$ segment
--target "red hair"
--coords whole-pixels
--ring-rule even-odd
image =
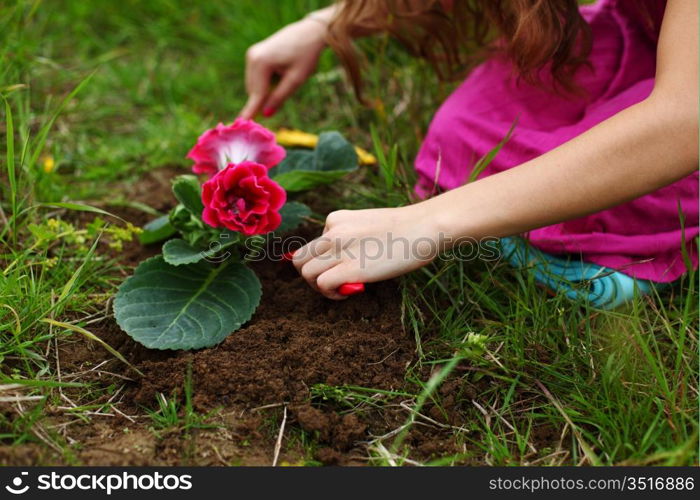
[[[347,71],[356,93],[361,99],[362,85],[360,58],[352,42],[353,36],[363,32],[388,32],[400,41],[414,54],[430,62],[440,78],[445,80],[463,77],[478,61],[477,54],[498,52],[510,60],[520,77],[531,83],[539,82],[540,69],[547,67],[553,77],[554,85],[567,91],[575,91],[574,74],[580,66],[586,63],[591,47],[590,28],[580,14],[578,0],[347,0],[339,3],[338,11],[329,28],[328,43],[335,51]]]

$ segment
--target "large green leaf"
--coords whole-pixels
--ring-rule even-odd
[[[358,159],[354,147],[337,132],[327,132],[320,135],[317,147],[314,151],[302,150],[289,150],[286,158],[278,166],[271,170],[274,180],[288,191],[298,191],[307,190],[320,185],[332,183],[358,167]]]
[[[284,174],[296,171],[311,171],[316,170],[315,159],[315,154],[313,150],[303,149],[288,149],[284,160],[270,171],[274,179],[277,179]]]
[[[297,228],[303,221],[303,219],[311,214],[309,207],[304,204],[297,202],[287,202],[281,209],[279,212],[282,218],[282,222],[275,232],[279,234],[287,232]]]
[[[195,349],[212,346],[221,342],[232,332],[238,329],[251,318],[261,299],[261,285],[255,274],[243,264],[234,262],[218,266],[204,262],[176,267],[167,264],[161,255],[142,262],[131,276],[120,286],[114,302],[114,315],[119,326],[136,341],[150,348],[159,349]]]
[[[163,245],[163,256],[165,261],[170,265],[177,266],[195,263],[205,259],[209,262],[221,262],[230,257],[230,253],[224,253],[225,249],[240,241],[240,234],[227,231],[219,235],[218,241],[213,241],[207,249],[203,249],[192,245],[186,241],[181,239],[174,239],[170,240]]]
[[[203,260],[206,256],[206,252],[199,248],[194,247],[187,242],[181,239],[173,239],[166,242],[163,246],[163,257],[166,262],[173,266],[177,266],[195,263]]]
[[[182,203],[188,211],[197,217],[201,217],[203,209],[203,204],[201,198],[201,188],[198,180],[195,176],[189,175],[182,175],[177,177],[173,181],[173,192],[180,203]]]
[[[155,219],[143,226],[143,231],[139,236],[140,242],[145,245],[156,243],[168,238],[177,232],[176,228],[170,224],[169,215],[165,215]]]
[[[358,158],[354,147],[338,132],[328,132],[320,134],[318,145],[314,151],[317,169],[323,171],[344,171],[348,172],[354,170],[358,167]]]

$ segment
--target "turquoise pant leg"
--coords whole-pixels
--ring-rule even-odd
[[[584,298],[597,308],[613,309],[632,299],[636,294],[649,294],[655,286],[658,289],[665,284],[654,283],[650,281],[636,279],[620,272],[598,265],[577,260],[573,257],[568,259],[548,254],[530,245],[522,238],[515,237],[500,239],[501,250],[512,266],[520,268],[529,268],[534,274],[536,280],[544,285],[573,299]]]

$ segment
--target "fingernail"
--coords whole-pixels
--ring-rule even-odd
[[[272,116],[276,113],[277,109],[273,107],[268,107],[263,110],[263,116],[266,117],[270,117]]]
[[[363,293],[365,291],[365,287],[364,283],[347,283],[342,285],[338,289],[338,293],[343,296],[350,296]]]
[[[284,253],[282,256],[283,260],[290,261],[292,262],[295,251],[291,251]]]

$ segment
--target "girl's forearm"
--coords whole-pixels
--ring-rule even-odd
[[[339,5],[335,3],[327,7],[311,12],[304,17],[306,18],[320,22],[329,25],[333,19],[336,14]]]
[[[462,237],[482,238],[507,236],[572,219],[609,208],[656,190],[688,175],[698,168],[698,143],[697,98],[691,101],[650,97],[607,120],[578,137],[544,155],[512,169],[477,181],[418,204],[421,213],[434,218],[438,233],[452,240]]]
[[[305,19],[324,24],[328,28],[340,10],[343,6],[343,2],[334,2],[333,4],[325,8],[314,11],[308,14]],[[351,35],[356,38],[373,35],[377,32],[365,26],[360,25],[358,26],[352,26]]]

